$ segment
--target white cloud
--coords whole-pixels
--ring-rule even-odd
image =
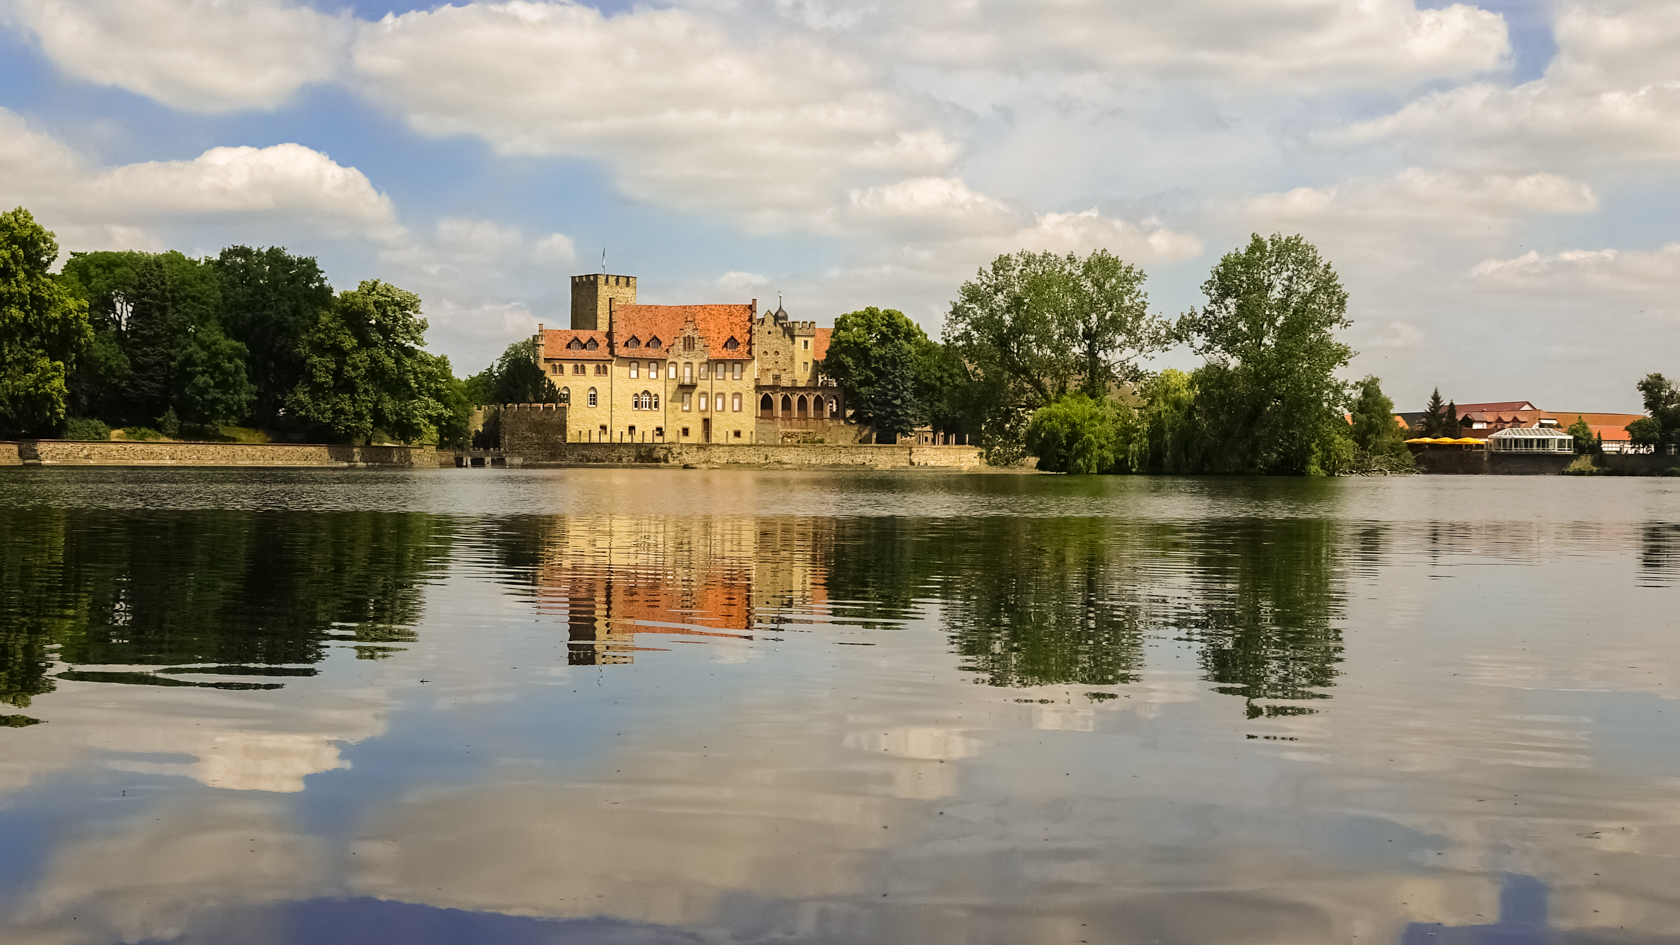
[[[1471,269],[1471,275],[1487,284],[1506,290],[1526,290],[1551,294],[1560,291],[1647,298],[1652,311],[1673,311],[1680,308],[1680,244],[1672,243],[1653,251],[1625,251],[1612,248],[1595,250],[1568,250],[1545,254],[1533,250],[1512,258],[1483,260]]]
[[[560,233],[554,233],[538,241],[534,249],[535,258],[540,262],[566,266],[574,266],[577,258],[574,241],[569,237]]]
[[[1410,0],[1183,0],[1167,4],[1152,0],[1073,0],[1028,4],[988,0],[906,0],[877,7],[764,0],[746,7],[754,15],[779,10],[801,28],[848,35],[857,45],[883,48],[890,56],[940,67],[1006,71],[1101,71],[1122,82],[1150,76],[1222,81],[1373,86],[1472,75],[1500,67],[1510,51],[1506,27],[1501,16],[1463,3],[1439,9],[1420,9]]]
[[[91,82],[125,88],[182,110],[209,113],[278,106],[303,85],[326,81],[338,75],[353,28],[348,16],[328,16],[309,8],[265,0],[12,0],[0,9],[36,35],[44,52],[66,73]]]
[[[1483,82],[1434,92],[1387,116],[1361,123],[1326,137],[1330,141],[1359,144],[1395,141],[1433,149],[1448,160],[1492,166],[1532,166],[1540,159],[1554,166],[1610,167],[1669,164],[1680,159],[1680,7],[1667,3],[1599,3],[1569,7],[1559,12],[1553,31],[1560,51],[1542,78],[1511,88]]]
[[[193,160],[145,162],[98,170],[58,140],[36,131],[15,114],[0,107],[0,204],[28,206],[42,223],[57,232],[64,249],[162,248],[157,229],[174,223],[235,220],[283,222],[319,235],[366,237],[385,242],[401,237],[390,199],[377,191],[360,171],[338,165],[326,155],[295,143],[264,147],[214,147]]]
[[[1298,227],[1307,226],[1320,233],[1333,229],[1353,229],[1376,240],[1391,240],[1402,235],[1459,236],[1484,233],[1491,225],[1502,228],[1535,214],[1584,214],[1598,209],[1599,201],[1591,186],[1552,173],[1536,173],[1520,177],[1497,174],[1474,174],[1434,171],[1413,167],[1390,178],[1353,180],[1322,188],[1305,187],[1250,198],[1237,213],[1246,225]]]
[[[765,285],[769,280],[765,276],[755,273],[740,271],[730,271],[725,273],[716,280],[715,284],[718,288],[734,292],[741,292]]]
[[[763,222],[791,220],[832,203],[857,176],[939,170],[955,157],[955,147],[927,123],[925,111],[883,89],[883,73],[800,37],[742,45],[710,21],[676,10],[640,11],[609,17],[580,4],[509,2],[405,13],[365,27],[353,52],[355,72],[366,94],[396,110],[424,135],[478,135],[504,154],[581,156],[605,161],[629,195],[675,208],[718,211]]]

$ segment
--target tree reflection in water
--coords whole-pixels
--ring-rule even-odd
[[[409,641],[421,611],[424,582],[441,564],[452,537],[445,520],[429,515],[355,512],[170,511],[157,513],[24,508],[0,512],[0,703],[22,707],[54,688],[52,666],[144,665],[174,668],[165,674],[71,670],[81,680],[249,688],[276,684],[236,684],[192,681],[197,674],[275,676],[267,667],[318,663],[334,640],[355,644],[359,658],[378,658],[394,651],[389,643]]]

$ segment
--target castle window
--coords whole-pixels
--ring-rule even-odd
[[[732,412],[740,412],[742,408],[742,398],[740,393],[736,393],[732,395]]]
[[[609,372],[609,366],[604,363],[597,363],[595,366],[594,374],[598,376],[606,376]]]
[[[587,395],[587,405],[590,407],[598,407],[598,394],[596,388],[589,388]]]
[[[598,341],[592,337],[583,347],[587,350],[592,350],[590,351],[598,350],[599,346]]]
[[[674,379],[677,377],[677,362],[669,362],[667,368],[667,377]]]
[[[562,387],[559,392],[559,398],[558,402],[561,404],[569,404],[570,398],[569,387]]]
[[[651,405],[650,409],[657,410],[659,409],[659,395],[656,393],[651,395]]]
[[[636,378],[639,376],[639,369],[640,363],[632,360],[629,364],[629,377]]]
[[[683,384],[692,383],[693,379],[693,362],[684,362],[683,373]]]
[[[722,412],[725,410],[725,395],[719,392],[716,396],[715,408],[717,412]]]
[[[736,362],[733,367],[733,379],[740,380],[742,377],[743,366],[740,362]]]
[[[693,335],[688,335],[684,337],[684,345],[683,347],[685,351],[691,351],[695,350],[695,339]]]
[[[724,349],[732,351],[737,350],[740,346],[740,344],[736,338],[730,337],[724,344]]]
[[[810,367],[810,363],[807,361],[802,363],[802,367],[801,369],[802,373],[809,372]]]
[[[567,345],[567,349],[574,350],[581,350],[585,347],[579,338],[574,337]]]
[[[656,350],[660,349],[662,344],[660,339],[656,336],[654,336],[648,341],[647,346],[649,349]]]
[[[648,377],[651,379],[657,379],[659,376],[659,362],[650,361],[647,365]]]
[[[572,373],[575,375],[582,375],[586,373],[586,366],[581,362],[577,362],[572,365]]]
[[[804,339],[802,343],[803,350],[810,350],[810,339]]]
[[[631,349],[636,349],[641,347],[641,343],[638,337],[633,336],[625,342],[625,347]]]
[[[689,412],[692,408],[690,393],[685,392],[682,397],[682,409]],[[683,435],[687,435],[686,428]]]

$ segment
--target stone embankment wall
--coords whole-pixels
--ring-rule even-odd
[[[544,451],[524,453],[524,467],[601,464],[624,465],[652,464],[661,465],[791,467],[916,468],[972,468],[984,465],[979,447],[908,445],[808,445],[648,443],[552,443]]]
[[[499,424],[501,450],[511,454],[532,455],[542,453],[567,441],[568,406],[561,404],[509,404],[496,411]]]
[[[0,466],[17,466],[22,464],[22,459],[19,453],[18,444],[14,442],[0,442]]]
[[[1481,449],[1425,449],[1418,455],[1419,463],[1424,472],[1431,474],[1470,475],[1557,475],[1578,458],[1572,454],[1521,453],[1482,450]],[[1656,475],[1680,466],[1680,456],[1671,455],[1606,453],[1594,458],[1595,465],[1611,474],[1624,475]]]
[[[25,440],[10,444],[22,462],[51,465],[128,466],[231,466],[254,467],[340,466],[437,467],[438,461],[435,450],[429,447],[361,446],[306,444],[257,444],[166,442]],[[6,452],[0,448],[0,464],[5,464]]]

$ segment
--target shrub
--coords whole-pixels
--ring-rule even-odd
[[[67,440],[86,441],[106,441],[111,439],[111,429],[104,422],[91,418],[69,418],[66,422],[62,438]]]
[[[172,439],[179,438],[181,431],[180,422],[175,412],[171,406],[158,421],[159,425],[158,429],[166,437]]]
[[[1564,468],[1563,473],[1567,475],[1587,476],[1603,474],[1603,470],[1594,465],[1592,455],[1583,453],[1577,456],[1569,465]]]
[[[163,439],[163,435],[157,430],[145,427],[132,427],[123,429],[123,438],[135,441],[153,441]]]
[[[1028,452],[1038,458],[1038,470],[1079,474],[1093,474],[1113,471],[1118,458],[1120,443],[1119,418],[1117,406],[1105,400],[1096,400],[1081,394],[1071,394],[1034,413],[1026,431],[1025,442]]]

